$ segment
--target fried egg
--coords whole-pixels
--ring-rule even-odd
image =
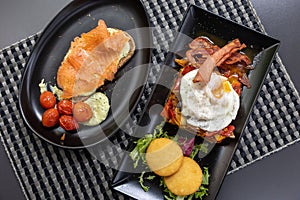
[[[180,94],[182,102],[182,114],[186,119],[186,123],[200,128],[209,132],[213,131],[217,131],[222,129],[228,126],[236,117],[240,104],[240,100],[238,94],[236,93],[227,79],[227,78],[214,72],[212,73],[211,78],[207,85],[203,86],[202,83],[194,83],[193,80],[197,73],[197,69],[185,74],[182,78],[180,88]]]

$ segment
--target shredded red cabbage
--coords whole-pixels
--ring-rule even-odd
[[[178,137],[178,143],[180,146],[182,150],[184,155],[186,156],[190,156],[190,155],[192,152],[194,146],[195,138],[193,138],[189,140],[188,140],[185,138],[180,137],[179,139]]]

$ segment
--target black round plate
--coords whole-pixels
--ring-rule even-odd
[[[100,90],[104,92],[110,100],[114,87],[119,79],[128,71],[135,68],[131,80],[124,87],[120,94],[113,94],[122,97],[122,102],[130,102],[130,105],[121,104],[118,108],[114,110],[114,116],[118,116],[118,122],[125,121],[129,117],[127,113],[131,113],[138,101],[143,91],[143,87],[141,87],[132,94],[124,92],[136,87],[141,81],[145,82],[147,78],[148,72],[144,70],[139,70],[136,66],[149,63],[150,57],[150,50],[146,48],[138,48],[148,46],[143,43],[149,44],[151,40],[150,34],[144,34],[147,32],[137,29],[143,27],[149,27],[149,20],[142,4],[139,0],[112,0],[104,0],[100,1],[86,0],[74,1],[65,7],[48,25],[35,45],[27,63],[20,88],[19,100],[21,112],[28,126],[32,131],[43,139],[57,146],[68,148],[80,148],[98,143],[115,133],[119,129],[111,112],[105,121],[98,126],[93,127],[74,133],[67,133],[63,143],[60,138],[65,131],[58,127],[49,129],[42,126],[41,120],[44,109],[40,106],[39,101],[40,92],[38,85],[42,79],[56,85],[56,74],[59,66],[70,46],[70,43],[75,37],[96,27],[98,20],[102,19],[106,22],[107,26],[127,31],[134,30],[133,35],[137,49],[134,55],[117,73],[114,80],[105,84]]]

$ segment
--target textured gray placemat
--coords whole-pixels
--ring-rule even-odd
[[[100,162],[86,150],[65,150],[51,145],[41,140],[26,128],[18,107],[18,89],[25,63],[39,35],[39,33],[0,51],[0,64],[1,104],[0,113],[1,139],[22,188],[27,199],[61,198],[66,199],[125,199],[123,195],[112,192],[109,185],[115,171],[111,166],[118,166],[121,156],[120,151],[129,145],[129,136],[123,132],[114,136],[109,140],[115,145],[104,145],[97,149],[97,154],[106,162]],[[240,143],[231,163],[229,174],[299,140],[300,122],[300,100],[299,96],[278,56],[276,56],[269,73],[265,81]],[[153,67],[150,72],[150,78],[155,79],[160,69],[159,65],[165,58],[166,52],[162,49],[167,49],[174,36],[170,33],[161,29],[177,29],[189,4],[188,2],[181,0],[173,1],[159,0],[142,1],[149,15],[151,23],[156,27],[157,33],[154,34]],[[196,4],[206,9],[259,31],[265,32],[263,27],[252,6],[247,0],[208,0],[204,1],[191,1],[191,3]],[[143,107],[151,88],[148,87],[137,109],[137,113]]]

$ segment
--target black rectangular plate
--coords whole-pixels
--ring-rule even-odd
[[[235,132],[236,138],[214,147],[210,153],[202,159],[196,158],[196,160],[201,166],[205,166],[209,168],[210,175],[209,194],[205,199],[215,199],[220,188],[229,166],[233,155],[238,145],[239,140],[248,121],[249,114],[250,114],[275,54],[279,46],[279,41],[263,34],[214,14],[192,4],[188,10],[170,51],[167,56],[165,63],[166,67],[163,68],[160,78],[153,92],[139,125],[144,127],[142,129],[138,128],[135,132],[135,136],[141,137],[140,133],[151,133],[156,125],[163,120],[160,116],[161,110],[169,94],[170,90],[165,87],[161,87],[162,84],[171,88],[174,82],[174,74],[170,73],[170,69],[176,69],[176,65],[174,62],[174,58],[181,54],[184,50],[191,39],[201,35],[209,37],[216,45],[222,46],[229,41],[239,37],[241,42],[246,44],[247,48],[243,51],[254,60],[255,69],[250,72],[249,77],[250,83],[252,87],[250,89],[244,88],[241,97],[241,103],[237,118],[232,123],[236,127]],[[150,185],[150,190],[145,193],[138,183],[138,173],[127,173],[134,167],[129,157],[125,156],[124,160],[117,173],[111,186],[116,190],[137,199],[163,199],[163,194],[158,181],[148,182],[146,184]],[[161,104],[160,108],[152,109],[154,104]],[[151,107],[151,113],[148,112]]]

